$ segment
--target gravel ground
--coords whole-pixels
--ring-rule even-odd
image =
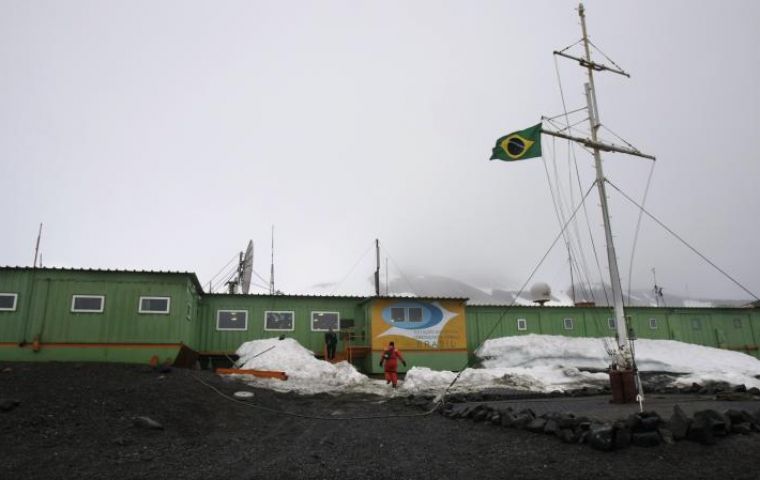
[[[11,411],[0,412],[0,479],[147,479],[170,478],[194,479],[363,478],[425,479],[490,478],[640,479],[645,478],[692,479],[711,478],[760,479],[760,435],[732,435],[709,447],[690,442],[648,449],[635,447],[611,453],[600,452],[583,445],[567,445],[552,437],[465,420],[450,420],[439,415],[407,417],[423,410],[406,406],[403,399],[390,400],[366,396],[301,396],[254,389],[226,380],[207,372],[176,369],[162,374],[141,366],[112,364],[0,364],[0,399],[17,399],[21,403]],[[255,397],[242,403],[231,403],[199,380],[228,394],[241,390],[254,391]],[[162,430],[135,425],[134,417],[147,416],[164,426]],[[330,418],[318,420],[276,413],[271,410]],[[381,415],[382,419],[340,420],[340,418]]]

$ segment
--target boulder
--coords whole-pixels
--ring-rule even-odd
[[[613,436],[614,434],[613,427],[607,424],[603,424],[592,428],[588,436],[588,441],[592,448],[603,451],[609,451],[613,449]]]
[[[623,449],[628,447],[631,443],[631,431],[627,426],[626,422],[622,421],[618,421],[613,425],[614,431],[613,439],[614,449]]]
[[[666,427],[672,432],[674,440],[680,440],[686,438],[692,421],[685,413],[679,405],[674,405],[674,412],[669,421]]]
[[[713,431],[713,421],[711,417],[704,415],[699,415],[695,414],[694,418],[690,425],[687,435],[689,440],[701,443],[705,445],[712,445],[716,443]]]
[[[529,423],[525,427],[525,429],[534,433],[542,433],[547,422],[547,420],[539,417],[540,418],[535,418]]]
[[[667,445],[670,445],[675,443],[673,432],[666,428],[662,427],[658,428],[658,432],[662,440],[662,444],[663,443]]]
[[[551,418],[547,419],[543,430],[545,432],[544,433],[553,435],[557,433],[559,431],[559,427],[558,423],[555,419]]]

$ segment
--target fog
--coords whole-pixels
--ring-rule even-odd
[[[488,160],[496,138],[564,112],[557,72],[568,111],[584,106],[585,69],[551,54],[581,39],[577,2],[333,1],[310,2],[72,1],[0,2],[0,200],[7,210],[0,245],[0,265],[32,265],[38,225],[44,223],[41,250],[44,266],[194,271],[205,286],[252,238],[255,244],[253,293],[268,291],[273,226],[276,289],[289,293],[371,293],[375,238],[380,240],[381,277],[396,285],[421,274],[448,277],[482,288],[517,289],[526,282],[561,230],[546,175],[556,180],[566,218],[594,180],[593,159],[587,151],[544,136],[544,157],[510,163]],[[630,79],[606,71],[595,75],[601,122],[611,131],[657,159],[645,206],[653,215],[754,294],[760,294],[757,206],[760,163],[755,142],[759,136],[760,4],[752,1],[713,2],[597,1],[585,2],[590,40],[631,75]],[[632,270],[630,265],[639,210],[609,187],[612,226],[624,287],[650,289],[656,279],[667,291],[695,297],[752,298],[648,217],[642,218]],[[597,190],[592,192],[570,232],[577,265],[583,248],[585,276],[574,270],[574,282],[609,282]],[[604,153],[606,178],[641,203],[653,163],[641,157]],[[565,241],[560,239],[532,278],[566,290],[571,274]],[[624,144],[606,130],[604,140]],[[613,65],[596,50],[594,59]],[[599,259],[597,268],[589,230]]]

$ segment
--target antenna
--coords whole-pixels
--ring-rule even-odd
[[[251,278],[253,267],[253,252],[254,246],[252,241],[250,239],[244,255],[240,271],[240,281],[241,293],[248,294],[250,290]]]
[[[43,225],[44,224],[40,223],[37,240],[36,241],[34,260],[33,264],[33,268],[37,268],[38,255],[39,251],[39,247],[41,238],[41,234]],[[40,267],[41,265],[41,256],[40,258]]]
[[[271,234],[271,260],[270,279],[270,283],[269,287],[271,296],[275,294],[274,268],[274,225],[272,225]]]
[[[228,288],[228,293],[233,294],[238,293],[238,289],[242,294],[248,294],[250,287],[251,278],[253,263],[253,243],[250,239],[245,252],[239,252],[239,258],[235,276],[227,282]]]

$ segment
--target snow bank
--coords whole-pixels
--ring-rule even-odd
[[[490,388],[506,388],[539,392],[562,391],[587,387],[600,387],[608,384],[607,372],[590,372],[585,370],[605,370],[609,362],[604,343],[612,343],[612,339],[554,336],[530,334],[522,336],[497,338],[486,341],[476,353],[482,361],[482,368],[469,368],[463,371],[452,388],[453,392],[474,391]],[[245,343],[237,350],[242,368],[251,369],[285,371],[289,377],[287,381],[246,377],[253,385],[280,391],[294,391],[305,394],[323,393],[367,393],[389,396],[396,394],[441,394],[457,376],[454,372],[433,370],[423,367],[411,367],[398,390],[393,390],[382,380],[373,380],[360,373],[346,361],[333,364],[317,359],[312,352],[302,346],[294,339],[280,339],[257,340]],[[742,353],[668,340],[642,340],[635,342],[637,363],[641,370],[673,373],[681,375],[675,381],[675,385],[688,385],[692,383],[725,382],[760,388],[760,360]]]
[[[760,380],[754,377],[760,374],[760,360],[744,353],[669,340],[638,339],[635,343],[636,362],[640,370],[687,374],[676,379],[676,385],[689,385],[694,382],[723,381],[733,384],[743,384],[749,387],[760,387]],[[613,339],[556,336],[531,334],[526,336],[509,337],[487,340],[476,353],[482,360],[483,366],[488,369],[524,367],[530,370],[544,366],[556,375],[556,370],[571,367],[583,369],[604,369],[609,362],[604,343],[612,344]]]
[[[360,373],[351,365],[345,361],[334,364],[317,359],[311,351],[305,348],[295,339],[287,338],[280,340],[275,338],[245,342],[237,351],[240,368],[262,370],[283,371],[289,376],[287,381],[246,376],[252,385],[280,391],[295,391],[306,394],[323,393],[335,393],[352,391],[374,393],[378,388],[371,379]]]

